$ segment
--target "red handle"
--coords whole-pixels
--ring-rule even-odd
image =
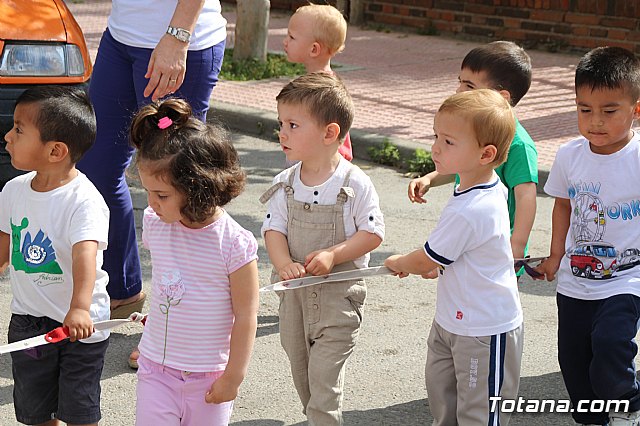
[[[69,338],[69,329],[66,327],[57,327],[45,335],[45,340],[50,343],[56,343]]]

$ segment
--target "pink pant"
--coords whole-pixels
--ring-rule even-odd
[[[224,371],[201,373],[192,373],[167,367],[140,356],[139,361],[137,392],[136,425],[144,426],[153,425],[173,426],[182,425],[209,425],[213,426],[228,425],[233,406],[233,401],[220,404],[210,404],[205,402],[205,395],[215,381],[222,375]]]

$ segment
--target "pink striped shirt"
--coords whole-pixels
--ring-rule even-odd
[[[144,213],[142,239],[145,247],[150,250],[152,263],[152,290],[149,313],[139,347],[142,354],[153,361],[177,369],[195,372],[223,371],[228,361],[231,330],[234,320],[231,301],[229,275],[243,266],[257,258],[257,242],[251,232],[244,229],[225,211],[222,216],[213,223],[201,229],[189,229],[179,222],[168,224],[161,221],[149,206]]]

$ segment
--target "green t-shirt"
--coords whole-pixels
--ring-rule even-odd
[[[538,183],[538,154],[534,142],[528,133],[516,119],[516,130],[514,138],[511,144],[506,162],[497,167],[495,170],[503,184],[507,187],[508,193],[508,199],[507,199],[510,223],[510,230],[513,231],[515,217],[516,203],[514,189],[517,185],[530,182]],[[524,252],[525,256],[528,254],[528,242]],[[456,175],[456,186],[459,182],[459,176]],[[518,276],[522,275],[523,269],[518,272]]]

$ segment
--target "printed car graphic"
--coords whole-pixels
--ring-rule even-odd
[[[598,242],[586,242],[580,243],[567,253],[570,258],[570,264],[572,272],[574,276],[582,276],[591,279],[597,279],[610,278],[618,268],[618,253],[613,245],[605,242],[600,241]]]
[[[632,268],[635,266],[640,264],[640,249],[636,248],[629,248],[619,253],[618,264],[618,269],[619,271]]]

